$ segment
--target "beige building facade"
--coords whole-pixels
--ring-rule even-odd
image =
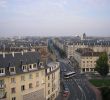
[[[41,60],[37,58],[40,56],[35,52],[27,52],[23,54],[21,53],[14,54],[0,55],[0,92],[0,100],[55,100],[55,99],[58,95],[60,88],[59,82],[60,78],[60,73],[59,62],[51,62],[51,64],[46,65],[39,61]],[[48,77],[50,77],[49,81],[48,78]],[[7,63],[4,63],[5,62]]]
[[[96,62],[97,61],[100,55],[102,52],[94,52],[94,51],[92,51],[89,49],[88,51],[87,48],[83,48],[83,49],[80,48],[80,49],[76,50],[76,52],[75,52],[74,57],[79,64],[79,67],[81,68],[81,72],[94,72],[95,70],[94,70],[96,65]],[[108,63],[110,63],[110,59],[109,60]],[[89,50],[90,50],[90,51]]]

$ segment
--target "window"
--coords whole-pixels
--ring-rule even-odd
[[[16,93],[15,87],[14,87],[12,88],[11,89],[11,93]]]
[[[24,91],[25,89],[25,85],[22,85],[21,87],[21,91]]]
[[[13,68],[10,68],[10,72],[15,72],[14,66]]]
[[[36,82],[36,87],[40,86],[39,85],[39,81]]]
[[[50,87],[50,83],[48,83],[48,87]]]
[[[15,83],[15,78],[11,78],[11,83]]]
[[[0,74],[4,74],[5,72],[4,68],[0,68]]]
[[[12,97],[12,100],[16,100],[16,97]]]
[[[82,62],[85,63],[85,61]]]
[[[32,83],[29,83],[29,88],[32,88]]]
[[[87,73],[89,70],[89,68],[86,68]]]
[[[54,90],[54,88],[52,88],[52,93]]]
[[[42,66],[43,64],[43,62],[40,62],[39,65]]]
[[[39,77],[39,73],[37,71],[36,76],[37,77]]]
[[[4,80],[0,80],[0,85],[3,84],[4,84]]]
[[[50,94],[50,90],[48,90],[48,94]]]
[[[29,65],[29,69],[32,69],[32,65]]]
[[[25,76],[21,76],[21,81],[25,81]]]
[[[50,100],[50,98],[46,99],[49,100]]]
[[[3,88],[4,86],[4,80],[0,80],[0,88]]]
[[[11,73],[15,72],[15,68],[13,67],[9,69],[11,70],[10,71]]]
[[[5,94],[5,90],[4,89],[0,89],[0,95],[4,95]],[[1,100],[1,99],[0,98],[0,100]]]
[[[29,79],[32,79],[32,74],[29,74]]]
[[[22,68],[23,71],[27,70],[27,66],[25,65],[23,65]]]
[[[50,78],[50,76],[48,76],[48,81]]]
[[[54,73],[52,73],[52,80],[54,76]]]
[[[33,64],[33,68],[36,68],[36,64]]]

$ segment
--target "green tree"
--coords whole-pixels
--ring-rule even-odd
[[[108,58],[107,53],[105,52],[103,53],[99,56],[99,58],[96,62],[96,66],[95,70],[99,72],[101,76],[105,77],[105,75],[106,77],[109,71]]]

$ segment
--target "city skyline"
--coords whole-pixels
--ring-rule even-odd
[[[78,0],[52,0],[9,0],[11,1],[5,0],[0,0],[0,34],[1,38],[3,35],[4,37],[11,36],[56,36],[69,36],[74,35],[72,36],[79,35],[86,33],[87,35],[94,36],[110,36],[109,33],[110,35],[110,5],[109,7],[110,1],[108,0]]]

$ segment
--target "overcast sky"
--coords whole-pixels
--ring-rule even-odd
[[[49,36],[55,35],[53,36],[60,35],[77,35],[81,34],[85,32],[88,35],[93,35],[106,36],[110,36],[110,0],[0,0],[0,36],[12,36],[21,35],[19,36],[28,35],[37,35],[46,36],[51,35]]]

